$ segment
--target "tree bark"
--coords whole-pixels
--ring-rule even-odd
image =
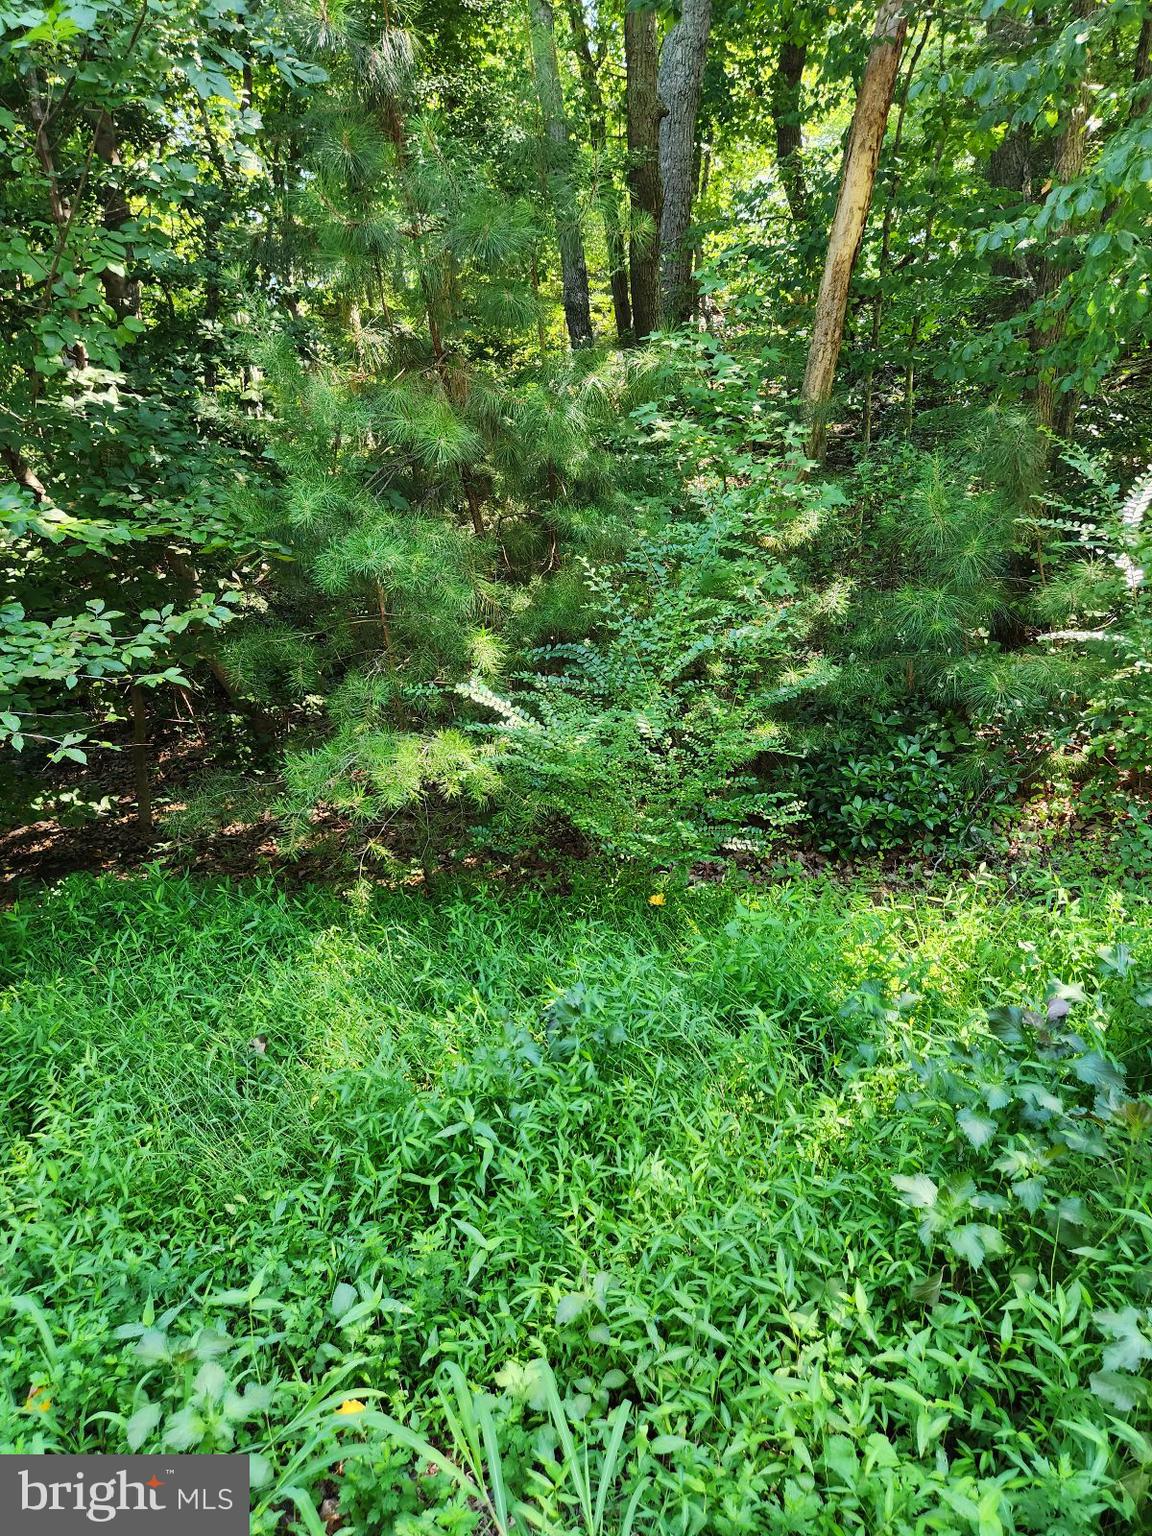
[[[131,212],[126,193],[119,177],[122,165],[115,126],[109,112],[101,110],[94,133],[94,152],[104,166],[106,179],[101,192],[104,227],[112,232],[120,232],[131,219]],[[140,304],[140,284],[126,275],[105,270],[99,275],[107,300],[120,322],[130,315],[138,315]],[[129,257],[129,250],[125,248],[125,262]]]
[[[1025,205],[1032,203],[1034,183],[1043,179],[1037,153],[1037,144],[1031,123],[1008,127],[1002,140],[988,157],[987,179],[991,188],[1008,196],[997,198],[996,205],[1003,218],[1015,218]],[[1029,265],[1027,248],[1011,251],[1000,250],[992,258],[992,272],[1002,283],[1002,289],[993,298],[990,308],[994,319],[1006,319],[1020,308],[1020,292],[1027,292],[1027,304],[1035,297],[1036,279]],[[988,19],[987,41],[997,54],[1025,56],[1036,47],[1035,20],[1022,20],[1001,9]]]
[[[871,48],[861,83],[843,160],[838,198],[830,233],[802,390],[802,402],[810,421],[808,456],[819,463],[824,458],[826,415],[841,346],[850,285],[871,202],[876,173],[908,21],[905,0],[882,0],[873,32]]]
[[[683,0],[680,19],[666,38],[659,63],[658,94],[664,110],[659,127],[660,174],[664,193],[660,230],[662,300],[665,320],[677,324],[689,318],[694,305],[692,278],[693,251],[689,237],[696,180],[696,129],[702,77],[711,22],[711,0]]]
[[[137,807],[138,828],[144,836],[150,837],[153,831],[152,793],[149,760],[148,718],[147,709],[142,688],[133,682],[130,689],[132,726],[132,751]]]
[[[1144,17],[1139,35],[1133,68],[1134,85],[1138,88],[1142,83],[1152,78],[1152,13]],[[1144,100],[1147,93],[1137,89],[1134,95],[1129,116],[1132,121],[1142,112]]]
[[[34,143],[37,159],[46,179],[50,213],[58,232],[57,242],[45,284],[45,308],[50,303],[61,260],[72,224],[74,204],[62,191],[49,134],[50,111],[43,98],[35,69],[28,71],[26,83],[29,109],[34,129]],[[76,340],[64,352],[66,363],[78,369],[86,368],[88,363],[87,349],[82,341]],[[69,312],[76,326],[80,326],[79,312],[73,308]],[[80,183],[86,179],[87,163]]]
[[[31,493],[38,504],[48,501],[48,493],[43,483],[27,463],[19,450],[10,446],[2,446],[0,450],[0,459],[9,469],[16,483]]]
[[[1067,432],[1071,427],[1075,407],[1061,409],[1069,404],[1058,389],[1059,375],[1050,361],[1050,353],[1062,338],[1065,326],[1065,315],[1061,307],[1055,310],[1048,324],[1033,335],[1032,348],[1039,365],[1036,382],[1035,406],[1038,425],[1051,431]],[[1085,160],[1088,112],[1088,96],[1080,84],[1058,141],[1052,174],[1053,194],[1080,175]],[[1059,258],[1046,257],[1041,264],[1038,283],[1038,297],[1042,302],[1053,297],[1069,271]],[[1048,230],[1048,240],[1056,243],[1067,233],[1067,225]]]
[[[569,18],[576,46],[576,55],[586,98],[590,145],[603,162],[601,172],[605,180],[599,199],[604,228],[609,267],[609,279],[617,338],[622,345],[631,339],[632,325],[628,270],[616,188],[610,169],[605,162],[607,153],[607,111],[600,83],[597,61],[593,54],[582,0],[568,0]]]
[[[549,172],[548,185],[556,223],[562,276],[563,304],[570,343],[574,349],[591,344],[593,336],[588,289],[588,278],[575,188],[572,175],[572,148],[566,123],[554,35],[554,18],[550,0],[528,0],[531,47],[538,98],[554,163]]]
[[[626,101],[630,219],[629,246],[633,332],[637,341],[644,341],[661,324],[659,268],[663,197],[659,150],[660,101],[658,93],[658,62],[655,10],[630,8],[625,11]]]
[[[911,86],[919,59],[926,45],[933,21],[930,14],[925,20],[923,30],[911,53],[904,77],[890,155],[891,173],[882,221],[877,288],[872,309],[871,333],[866,367],[862,433],[866,450],[870,447],[873,421],[873,384],[878,355],[884,309],[885,283],[890,271],[892,228],[901,181],[900,166],[900,149]],[[931,215],[925,244],[930,244]]]
[[[781,45],[770,92],[770,109],[774,127],[777,171],[794,224],[801,230],[806,224],[809,212],[809,197],[802,156],[802,123],[801,106],[802,78],[806,62],[807,46],[785,38]]]

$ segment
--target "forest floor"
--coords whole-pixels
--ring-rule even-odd
[[[126,877],[75,876],[0,913],[6,1310],[0,1341],[0,1442],[13,1451],[246,1450],[254,1459],[254,1531],[378,1532],[399,1508],[448,1524],[521,1499],[543,1531],[595,1530],[580,1514],[579,1467],[605,1478],[605,1533],[625,1531],[633,1498],[640,1529],[749,1530],[784,1530],[1087,1531],[1135,1505],[1149,1418],[1142,1380],[1104,1367],[1112,1319],[1139,1318],[1152,1258],[1152,1191],[1138,1099],[1122,1149],[1052,1157],[1028,1146],[1038,1105],[1055,1101],[1086,1130],[1103,1081],[1148,1094],[1152,893],[1100,884],[1022,894],[988,875],[906,889],[807,878],[744,894],[704,885],[651,904],[648,890],[348,892],[152,872]],[[1049,997],[1067,999],[1078,1034],[1057,1051],[1038,1034]],[[463,1473],[465,1490],[412,1461],[414,1430]],[[949,1060],[950,1090],[928,1087],[919,1062]],[[548,1404],[544,1359],[555,1375],[565,1439]],[[469,1460],[467,1418],[491,1431]],[[989,1037],[989,1015],[1024,1023]]]
[[[389,886],[419,886],[425,881],[403,821],[390,832],[357,827],[335,810],[316,811],[306,835],[293,844],[274,815],[274,782],[269,774],[264,809],[260,805],[262,777],[249,756],[234,771],[205,776],[203,739],[186,721],[172,721],[158,734],[150,762],[154,825],[144,831],[138,815],[134,769],[129,750],[110,751],[86,765],[58,764],[46,773],[38,796],[22,780],[18,797],[0,784],[0,801],[8,800],[9,825],[0,824],[0,907],[73,874],[127,873],[145,868],[237,880],[265,875],[299,891],[315,884],[346,886],[360,876]],[[759,885],[815,875],[852,882],[861,879],[914,888],[950,868],[958,874],[979,864],[1011,879],[1022,871],[1026,883],[1037,875],[1043,885],[1108,880],[1117,867],[1116,837],[1123,829],[1115,817],[1082,811],[1075,803],[1039,800],[1020,810],[1011,829],[975,847],[833,859],[810,840],[783,844],[764,856],[742,855],[722,863],[703,861],[690,873],[691,884]],[[500,887],[544,886],[558,892],[597,887],[601,877],[592,860],[584,876],[579,841],[554,829],[546,847],[507,857],[445,846],[431,863],[437,877],[449,885],[480,878]],[[210,784],[220,786],[201,818],[187,816]],[[1125,883],[1152,859],[1152,829]],[[1129,818],[1147,825],[1147,811]]]

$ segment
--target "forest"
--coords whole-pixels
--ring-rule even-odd
[[[1064,1536],[1146,1530],[1152,1520],[1152,202],[1152,0],[0,0],[0,1253],[0,1453],[246,1455],[253,1536],[760,1536]]]

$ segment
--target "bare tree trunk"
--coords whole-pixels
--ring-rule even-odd
[[[1062,339],[1066,316],[1061,308],[1054,312],[1048,325],[1033,335],[1033,351],[1039,364],[1035,394],[1036,415],[1039,425],[1050,430],[1057,430],[1060,404],[1059,377],[1050,360],[1050,352]],[[1058,142],[1052,177],[1054,191],[1075,179],[1083,168],[1085,158],[1088,105],[1085,92],[1080,87]],[[1067,269],[1059,261],[1046,257],[1041,264],[1038,287],[1040,300],[1052,299],[1067,274]],[[1055,242],[1067,233],[1067,226],[1048,231],[1048,238]],[[1065,425],[1071,426],[1070,414]]]
[[[866,370],[862,428],[865,449],[870,448],[873,423],[873,384],[878,355],[884,308],[884,287],[891,265],[891,247],[892,227],[901,180],[899,155],[911,85],[919,59],[926,45],[933,21],[930,14],[925,20],[922,32],[912,51],[904,77],[890,155],[891,173],[882,222],[877,289],[872,308],[871,332]]]
[[[628,270],[616,185],[607,161],[607,111],[600,83],[598,63],[593,54],[582,0],[568,0],[568,14],[576,46],[577,60],[585,93],[589,126],[589,142],[601,161],[601,171],[604,181],[599,197],[609,266],[609,278],[617,338],[622,345],[631,339],[632,325]]]
[[[1152,12],[1144,17],[1138,40],[1133,69],[1134,84],[1138,87],[1144,82],[1152,78]],[[1134,120],[1141,113],[1147,93],[1136,90],[1130,110],[1130,120]]]
[[[785,38],[781,45],[770,93],[770,108],[774,126],[777,170],[794,224],[801,230],[806,224],[809,212],[809,197],[802,157],[802,126],[801,103],[802,81],[807,52],[806,46]]]
[[[0,459],[9,469],[16,483],[30,492],[39,504],[48,501],[48,493],[42,481],[27,463],[18,449],[10,446],[2,446],[0,450]]]
[[[104,166],[105,181],[101,193],[104,227],[113,232],[120,232],[132,217],[127,197],[120,180],[121,160],[115,126],[108,111],[100,111],[93,139],[95,153]],[[129,315],[140,315],[140,286],[138,281],[105,268],[99,275],[107,301],[121,323]],[[126,249],[125,256],[127,262],[129,254]]]
[[[1038,424],[1043,428],[1063,434],[1071,429],[1076,407],[1075,400],[1059,390],[1059,376],[1050,359],[1051,352],[1062,339],[1066,321],[1064,309],[1053,302],[1049,322],[1032,336],[1032,349],[1038,364],[1035,391],[1035,407]],[[1078,80],[1057,142],[1051,177],[1051,197],[1079,176],[1085,161],[1090,97],[1082,80]],[[1042,302],[1053,300],[1069,270],[1058,257],[1048,254],[1068,232],[1068,225],[1047,230],[1048,245],[1039,270],[1036,297]],[[1089,0],[1080,0],[1079,13],[1087,18],[1093,8]]]
[[[553,11],[550,0],[528,0],[531,47],[536,84],[546,133],[555,159],[547,180],[557,226],[557,240],[561,263],[564,311],[572,348],[589,345],[593,340],[588,289],[588,278],[575,188],[572,176],[572,151],[566,120],[555,44]]]
[[[692,248],[689,236],[696,179],[696,129],[702,77],[711,22],[711,0],[683,0],[680,18],[665,40],[659,64],[658,94],[665,111],[659,126],[660,171],[663,189],[663,202],[660,231],[662,301],[665,319],[675,324],[686,320],[693,310]]]
[[[153,829],[152,796],[149,761],[148,718],[143,689],[134,683],[131,687],[132,749],[137,806],[137,818],[140,831],[146,836],[151,836]]]
[[[882,0],[872,36],[872,45],[861,82],[843,161],[838,198],[830,234],[802,391],[802,402],[811,422],[807,452],[818,463],[824,454],[827,410],[842,340],[850,284],[871,202],[876,173],[908,20],[905,0]]]
[[[626,92],[630,223],[629,246],[633,332],[641,342],[660,326],[660,234],[663,200],[659,150],[660,103],[657,86],[658,66],[655,11],[627,8],[624,23],[627,83]]]

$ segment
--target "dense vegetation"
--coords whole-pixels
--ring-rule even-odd
[[[1151,1059],[1152,691],[1148,505],[1152,504],[1152,7],[1147,0],[836,0],[55,0],[0,6],[0,846],[13,854],[0,992],[4,1129],[0,1449],[248,1451],[259,1533],[457,1532],[1053,1536],[1146,1527],[1152,1510]]]
[[[511,0],[329,6],[58,0],[0,12],[3,314],[5,579],[0,714],[13,799],[29,815],[108,813],[100,777],[131,739],[142,835],[152,836],[152,798],[187,807],[164,840],[264,813],[290,850],[322,814],[349,823],[348,848],[432,869],[451,848],[507,855],[556,846],[666,866],[799,841],[830,852],[953,851],[996,835],[1030,797],[1108,815],[1116,792],[1147,786],[1149,718],[1144,515],[1149,497],[1150,21],[1144,3],[950,3],[930,12],[694,0],[680,11]],[[156,776],[172,718],[202,738],[199,783]]]
[[[287,898],[269,885],[238,890],[158,876],[128,883],[79,877],[6,917],[12,982],[0,1014],[7,1086],[2,1439],[10,1449],[244,1449],[253,1454],[255,1530],[272,1532],[284,1511],[314,1536],[338,1515],[351,1532],[541,1531],[1061,1533],[1078,1536],[1147,1512],[1152,1247],[1147,968],[1152,912],[1146,895],[964,883],[918,895],[786,885],[739,902],[711,887],[652,906],[642,890],[613,900],[386,896]]]

